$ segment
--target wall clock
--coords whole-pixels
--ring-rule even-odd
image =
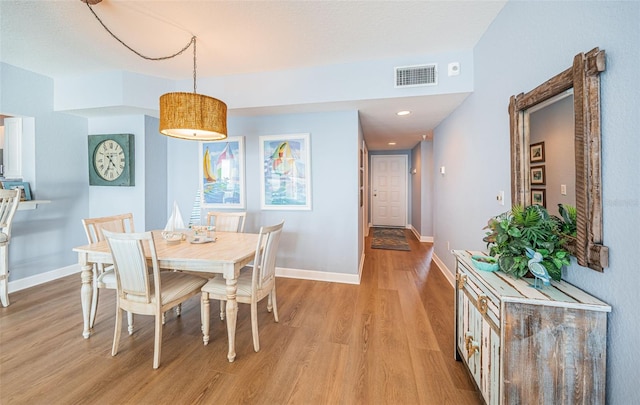
[[[89,172],[89,185],[108,186],[135,186],[135,172],[134,168],[135,158],[135,142],[133,134],[108,134],[103,135],[88,135],[88,142]]]

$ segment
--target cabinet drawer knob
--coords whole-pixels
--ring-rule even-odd
[[[484,295],[479,295],[478,300],[478,308],[480,313],[484,315],[487,313],[488,307],[488,297]]]
[[[466,274],[458,273],[456,276],[457,281],[457,285],[458,289],[462,289],[464,286],[466,282],[467,276]]]

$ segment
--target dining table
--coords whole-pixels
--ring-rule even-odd
[[[235,334],[238,308],[236,297],[238,277],[242,268],[251,262],[254,258],[260,234],[228,232],[215,232],[215,240],[207,243],[190,243],[190,236],[178,242],[169,242],[163,238],[162,231],[152,231],[159,267],[163,269],[201,273],[206,276],[216,273],[222,274],[226,282],[227,295],[226,316],[228,339],[228,362],[233,362],[235,358]],[[91,336],[90,313],[93,291],[93,268],[94,264],[108,265],[114,263],[107,241],[103,240],[98,242],[72,248],[78,255],[78,262],[81,267],[81,300],[83,316],[83,336],[86,340]]]

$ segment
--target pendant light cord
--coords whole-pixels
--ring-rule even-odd
[[[86,2],[88,8],[94,16],[108,33],[121,44],[135,54],[144,59],[147,60],[157,61],[170,59],[180,55],[183,53],[193,44],[193,85],[194,93],[196,93],[196,36],[192,36],[189,42],[181,49],[177,52],[171,55],[159,57],[150,57],[143,54],[137,51],[128,45],[110,30],[95,12],[91,6],[89,1]]]

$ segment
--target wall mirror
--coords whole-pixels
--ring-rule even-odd
[[[548,189],[574,200],[577,213],[577,230],[575,239],[570,238],[567,247],[576,258],[579,265],[601,271],[608,266],[608,248],[602,244],[601,147],[600,116],[600,73],[605,70],[605,51],[595,48],[589,52],[577,54],[574,58],[572,66],[528,92],[512,96],[509,105],[511,144],[511,164],[512,204],[529,205],[533,203],[544,204]],[[545,156],[550,152],[549,145],[556,151],[563,146],[552,145],[540,140],[531,127],[531,115],[547,104],[569,96],[573,97],[573,155],[565,148],[564,163],[574,161],[574,166],[561,168],[555,174],[547,169]],[[557,215],[557,203],[562,200],[552,199],[554,206],[546,205],[550,214]],[[573,183],[566,178],[558,180],[557,175],[573,175]]]

